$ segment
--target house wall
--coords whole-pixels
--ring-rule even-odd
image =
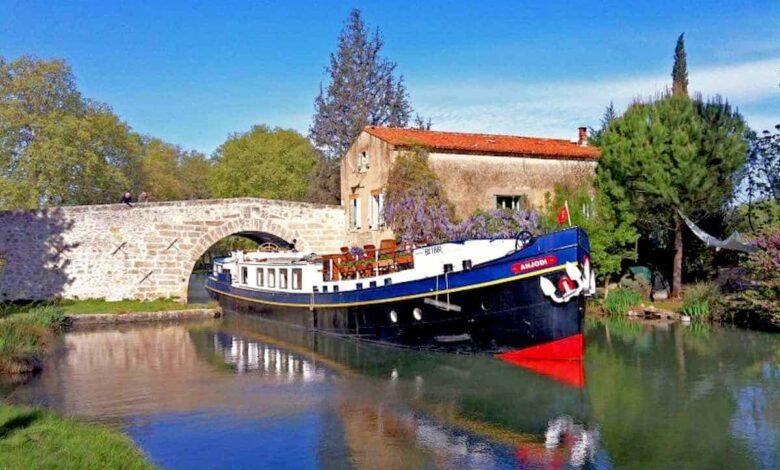
[[[597,162],[543,158],[497,156],[439,153],[430,153],[429,164],[439,177],[450,201],[454,204],[458,218],[465,218],[478,209],[494,209],[496,195],[522,195],[526,197],[530,206],[541,209],[545,206],[545,193],[552,192],[556,183],[581,181],[594,174]]]
[[[344,220],[347,237],[346,241],[351,246],[362,246],[366,244],[373,244],[378,247],[382,239],[393,238],[392,231],[382,227],[371,227],[369,221],[371,196],[375,193],[384,191],[394,159],[394,152],[389,144],[363,131],[341,161],[341,198],[345,216]],[[360,229],[353,229],[350,224],[351,220],[350,213],[351,201],[356,198],[360,200]],[[363,152],[370,154],[370,162],[368,170],[363,172],[359,171],[359,160]]]
[[[581,181],[594,174],[597,162],[584,160],[443,153],[429,153],[429,163],[441,180],[443,187],[459,218],[465,218],[478,209],[490,209],[496,207],[496,196],[525,196],[530,206],[541,209],[545,206],[545,193],[552,193],[556,183]],[[341,193],[347,244],[351,246],[362,246],[369,243],[378,246],[381,240],[394,237],[393,233],[385,227],[373,227],[369,224],[371,195],[385,190],[390,170],[396,157],[402,150],[398,150],[384,141],[366,132],[362,132],[341,162]],[[356,198],[360,200],[360,228],[351,228],[351,201]],[[360,161],[363,151],[370,155],[369,169],[359,172]]]

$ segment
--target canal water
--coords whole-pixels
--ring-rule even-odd
[[[147,324],[68,332],[40,375],[4,393],[9,401],[44,406],[63,414],[116,427],[127,433],[156,465],[175,469],[212,468],[502,469],[531,468],[780,468],[780,336],[739,330],[680,325],[648,326],[625,320],[588,320],[585,366],[540,364],[526,370],[491,358],[419,352],[365,344],[285,328],[250,317],[229,316],[224,319],[197,323]]]

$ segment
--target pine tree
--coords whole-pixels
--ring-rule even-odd
[[[599,163],[597,184],[601,189],[612,188],[604,193],[612,200],[608,205],[616,206],[628,202],[636,218],[638,228],[647,236],[662,234],[662,238],[670,238],[674,248],[673,271],[673,294],[679,295],[682,283],[683,241],[683,223],[678,214],[678,210],[695,219],[718,214],[734,194],[734,177],[745,162],[747,146],[744,137],[744,123],[741,117],[719,98],[704,102],[690,100],[686,97],[667,96],[655,102],[634,104],[621,117],[614,121],[603,137],[601,158]]]
[[[338,181],[338,166],[332,163],[343,156],[366,125],[406,127],[412,114],[402,76],[395,75],[396,64],[381,56],[383,40],[379,31],[370,34],[361,16],[360,10],[354,9],[350,14],[346,24],[339,37],[337,51],[331,55],[329,67],[325,70],[331,79],[326,89],[321,88],[315,100],[315,113],[309,135],[315,146],[323,155],[312,183],[312,197],[319,202],[338,203],[340,196]]]
[[[687,55],[685,51],[684,34],[683,32],[678,38],[676,44],[673,69],[672,74],[673,82],[672,91],[674,96],[688,96],[688,84],[687,61]]]

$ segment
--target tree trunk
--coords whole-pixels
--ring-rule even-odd
[[[672,296],[676,298],[680,298],[682,287],[682,267],[683,255],[682,222],[679,216],[675,216],[675,231],[674,246],[675,250],[673,264]]]

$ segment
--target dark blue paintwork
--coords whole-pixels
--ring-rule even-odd
[[[306,308],[324,304],[353,304],[363,302],[375,302],[385,299],[389,300],[432,292],[445,289],[444,276],[429,278],[384,286],[367,287],[374,278],[367,278],[364,282],[365,288],[361,290],[339,292],[293,293],[239,288],[231,285],[229,277],[223,274],[215,278],[210,276],[206,284],[209,288],[229,294],[260,301],[299,305]],[[447,276],[446,285],[450,290],[503,279],[517,275],[510,268],[516,263],[549,255],[555,255],[558,264],[540,267],[541,270],[556,266],[561,266],[567,262],[582,261],[582,256],[588,254],[590,249],[587,236],[583,230],[577,227],[539,236],[528,246],[507,256],[490,262],[475,266],[470,270],[454,272]],[[534,271],[527,271],[522,274],[529,274]]]

